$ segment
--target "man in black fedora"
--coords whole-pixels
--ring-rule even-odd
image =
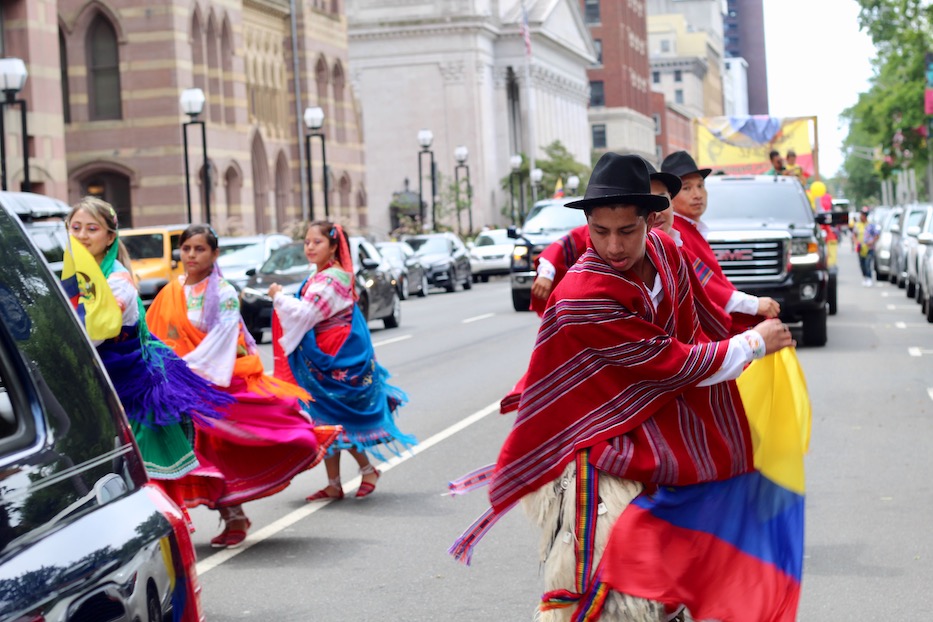
[[[661,170],[679,177],[682,183],[681,191],[672,201],[675,216],[673,227],[680,235],[685,258],[692,267],[710,300],[728,314],[733,322],[727,328],[730,334],[736,334],[756,324],[763,318],[777,318],[780,312],[780,304],[770,297],[758,297],[739,291],[725,276],[706,238],[708,229],[701,219],[706,210],[708,197],[704,179],[712,172],[709,168],[700,169],[687,151],[677,151],[667,156],[662,162]]]
[[[672,238],[652,230],[660,212],[669,206],[668,198],[652,194],[649,167],[640,156],[605,153],[597,163],[583,199],[566,204],[586,212],[590,241],[587,249],[553,291],[541,323],[527,373],[502,411],[518,408],[515,424],[500,452],[490,487],[493,520],[520,501],[542,530],[541,551],[546,590],[542,597],[541,620],[558,622],[591,610],[594,567],[613,562],[599,559],[611,537],[633,537],[614,534],[612,526],[631,501],[643,491],[666,485],[677,486],[729,478],[753,470],[749,429],[734,380],[751,360],[793,344],[789,331],[774,319],[725,341],[709,342],[698,328],[688,270]],[[666,620],[664,605],[613,590],[600,605],[603,620]]]

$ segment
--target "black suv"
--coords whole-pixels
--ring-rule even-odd
[[[705,180],[710,200],[703,221],[710,229],[707,239],[725,274],[738,289],[753,295],[773,297],[781,306],[781,319],[786,322],[803,322],[803,344],[813,346],[824,346],[827,340],[827,316],[835,282],[827,265],[825,244],[820,225],[840,224],[849,215],[840,213],[825,212],[814,214],[803,188],[795,177],[761,176],[711,176]]]
[[[564,207],[566,203],[580,199],[582,197],[567,197],[560,199],[548,199],[536,202],[521,230],[509,227],[509,237],[516,240],[510,264],[511,297],[515,311],[530,311],[531,288],[535,278],[538,258],[545,248],[575,228],[587,224],[584,210]]]
[[[201,617],[195,555],[181,510],[148,481],[141,457],[115,391],[60,284],[14,211],[0,200],[0,491],[0,620],[180,620],[195,622]]]

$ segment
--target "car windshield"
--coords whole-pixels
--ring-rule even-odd
[[[449,254],[449,247],[445,238],[439,237],[428,237],[424,238],[410,238],[405,241],[412,247],[417,255],[440,254]]]
[[[260,242],[254,242],[243,244],[233,244],[220,247],[220,255],[217,262],[221,267],[243,265],[256,265],[263,261],[263,251],[264,245]]]
[[[52,223],[54,222],[41,222],[37,223],[24,223],[26,231],[49,263],[55,263],[63,261],[64,250],[67,243],[67,234],[64,222]]]
[[[150,234],[142,234],[121,236],[120,239],[123,243],[132,259],[143,259],[162,258],[164,253],[164,235],[160,233],[152,233]]]
[[[395,264],[404,263],[404,255],[399,247],[392,245],[379,245],[377,248],[383,256]]]
[[[708,208],[704,215],[704,221],[723,220],[744,220],[794,222],[812,222],[812,211],[800,185],[796,184],[772,183],[766,184],[723,181],[719,183],[708,183]]]
[[[586,224],[586,219],[584,211],[580,209],[568,208],[560,204],[552,204],[542,208],[524,223],[523,233],[539,233],[559,231],[566,231]]]
[[[309,264],[308,260],[304,254],[303,244],[295,244],[282,247],[276,250],[262,266],[259,271],[264,274],[268,274],[288,272],[293,272],[302,269],[309,269]]]
[[[475,247],[508,244],[511,243],[506,230],[496,230],[484,232],[478,235],[475,241]]]

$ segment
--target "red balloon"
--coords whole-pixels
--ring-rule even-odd
[[[820,202],[822,207],[824,211],[832,211],[832,197],[828,192],[820,197]]]

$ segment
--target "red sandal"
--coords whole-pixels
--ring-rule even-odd
[[[376,482],[370,482],[362,481],[356,493],[356,498],[365,498],[374,492],[376,486]],[[359,470],[361,476],[375,474],[377,480],[381,475],[380,471],[377,469],[370,463]]]
[[[339,477],[334,479],[328,479],[328,486],[305,498],[307,502],[335,500],[340,500],[344,498],[344,494]],[[334,488],[338,490],[338,494],[332,495],[328,493],[328,488]]]

